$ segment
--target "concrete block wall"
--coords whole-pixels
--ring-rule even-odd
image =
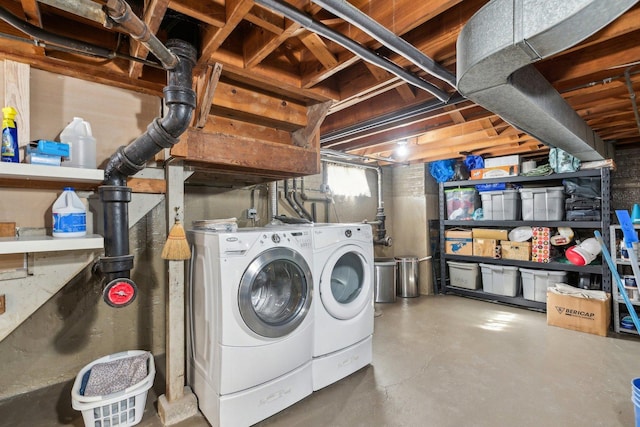
[[[618,150],[616,154],[616,162],[617,168],[615,172],[612,172],[612,210],[619,209],[627,210],[631,213],[634,204],[640,204],[640,149],[630,149]],[[613,220],[617,223],[614,215]]]

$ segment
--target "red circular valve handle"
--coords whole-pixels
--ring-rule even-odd
[[[131,303],[136,298],[137,289],[134,283],[125,279],[119,279],[113,281],[107,285],[103,294],[105,302],[112,307],[123,307]]]

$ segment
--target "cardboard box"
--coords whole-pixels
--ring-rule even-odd
[[[520,155],[507,155],[509,156],[504,156],[488,158],[484,159],[484,164],[485,168],[490,168],[502,166],[509,166],[514,165],[516,166],[520,165]]]
[[[470,170],[470,179],[474,180],[481,179],[496,178],[510,176],[517,176],[519,172],[519,165],[510,165],[508,166],[499,166],[488,168],[476,169]]]
[[[477,238],[473,238],[473,256],[496,258],[496,256],[498,253],[498,244],[499,240],[495,239]]]
[[[598,335],[602,336],[606,336],[609,328],[611,315],[611,296],[607,293],[607,301],[582,298],[568,295],[561,295],[547,291],[547,324],[564,328]]]
[[[445,231],[445,254],[467,255],[469,256],[473,255],[473,248],[472,231],[468,229],[450,229]]]
[[[508,230],[496,229],[472,228],[473,238],[487,239],[506,240],[508,239]]]
[[[532,227],[532,231],[533,235],[532,237],[531,260],[535,262],[547,263],[550,262],[551,245],[550,244],[550,228],[546,227]]]
[[[500,240],[501,250],[501,254],[503,259],[521,260],[528,261],[531,259],[531,242],[514,242],[506,240]]]

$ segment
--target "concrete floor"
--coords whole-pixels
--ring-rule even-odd
[[[453,296],[434,296],[399,300],[393,304],[377,304],[373,364],[337,383],[319,391],[293,406],[258,424],[262,426],[348,427],[359,426],[520,426],[634,426],[630,380],[640,376],[640,340],[623,337],[603,337],[547,326],[545,314],[512,307]],[[70,408],[70,382],[0,403],[0,426],[84,426],[80,414]],[[162,425],[155,412],[155,393],[150,393],[144,417],[139,426],[153,427]],[[207,426],[206,420],[199,416],[182,423],[179,427]],[[156,378],[156,388],[163,383]]]

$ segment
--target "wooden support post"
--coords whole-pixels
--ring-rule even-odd
[[[158,411],[162,422],[166,425],[175,424],[197,414],[197,402],[195,396],[185,384],[185,327],[184,323],[185,315],[185,274],[184,261],[168,261],[168,288],[166,294],[166,387],[165,395],[160,396],[158,403]],[[174,224],[176,218],[182,221],[184,212],[184,175],[183,166],[177,162],[168,162],[165,171],[167,183],[166,205],[167,213],[167,234]]]
[[[24,147],[30,140],[30,65],[8,60],[4,60],[4,80],[3,84],[4,98],[3,106],[10,106],[16,109],[17,113],[16,122],[18,133],[18,140],[20,148]],[[23,158],[24,152],[19,157]]]

